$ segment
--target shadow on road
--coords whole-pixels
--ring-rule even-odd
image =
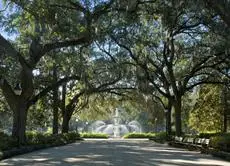
[[[156,144],[148,141],[129,142],[119,141],[86,141],[84,142],[76,143],[61,147],[57,147],[39,151],[19,156],[0,162],[0,165],[6,165],[43,166],[59,165],[62,166],[68,165],[79,166],[219,166],[230,165],[230,163],[216,159],[208,155],[200,154],[199,152],[187,151],[182,149],[172,148],[165,145]]]

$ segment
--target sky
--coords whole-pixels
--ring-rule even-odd
[[[0,34],[6,38],[9,38],[9,36],[7,35],[8,34],[2,31],[2,27],[0,27]],[[1,13],[4,8],[2,2],[2,0],[0,0],[0,7]]]
[[[0,8],[2,11],[2,0],[0,0]]]
[[[8,38],[8,36],[5,32],[4,33],[0,27],[0,29],[0,34],[6,38]],[[0,9],[2,12],[3,9],[2,0],[0,0]]]
[[[2,30],[2,27],[0,27],[0,34],[7,39],[14,40],[16,37],[17,36],[13,34],[11,35],[8,34]],[[4,11],[4,8],[2,0],[0,0],[0,9],[1,13],[3,9]]]

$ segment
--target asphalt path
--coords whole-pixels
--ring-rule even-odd
[[[121,140],[87,140],[85,141],[78,142],[64,146],[45,149],[22,155],[17,156],[4,160],[0,161],[0,165],[37,166],[55,166],[53,165],[62,166],[230,166],[230,162],[224,161],[206,154],[202,154],[199,152],[189,151],[182,149],[170,147],[166,145],[162,144],[158,144],[147,140],[127,140],[129,141]]]

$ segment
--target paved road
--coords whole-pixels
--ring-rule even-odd
[[[66,146],[51,148],[30,153],[14,157],[0,162],[0,165],[7,165],[30,166],[49,166],[53,165],[64,166],[127,166],[230,166],[230,162],[223,161],[219,159],[211,157],[211,156],[192,151],[188,151],[181,149],[169,147],[166,145],[157,144],[152,142],[136,140],[137,141],[108,140],[95,141],[90,140],[86,141],[70,144]]]

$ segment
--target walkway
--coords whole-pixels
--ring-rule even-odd
[[[68,166],[230,166],[230,162],[223,161],[219,159],[197,152],[174,148],[159,144],[153,143],[153,142],[137,140],[133,141],[111,140],[104,140],[96,141],[88,140],[85,141],[67,145],[68,146],[56,147],[38,151],[31,153],[18,156],[5,160],[1,161],[0,165],[7,165],[30,166],[49,166],[53,165],[64,166],[70,165]]]

